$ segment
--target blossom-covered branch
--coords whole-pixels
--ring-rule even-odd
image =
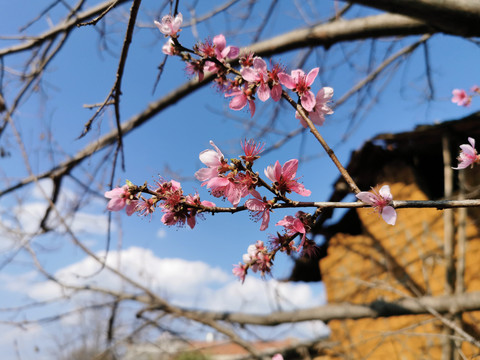
[[[317,210],[311,215],[298,210],[295,216],[287,215],[275,225],[284,227],[283,233],[272,236],[269,245],[260,240],[249,246],[242,262],[234,266],[233,273],[243,281],[249,268],[263,276],[270,273],[276,253],[280,251],[290,254],[294,251],[309,255],[316,251],[316,244],[306,236],[314,222],[316,212],[324,206],[345,207],[350,206],[292,201],[287,196],[291,191],[306,197],[312,193],[301,184],[296,176],[299,161],[293,158],[282,165],[278,161],[264,170],[265,176],[272,182],[271,186],[253,170],[254,162],[259,159],[265,145],[251,140],[241,143],[244,154],[235,159],[227,160],[220,149],[211,141],[212,148],[201,152],[199,158],[206,167],[195,172],[195,177],[207,188],[213,197],[226,199],[232,204],[232,208],[217,207],[213,202],[201,200],[199,194],[185,195],[180,184],[174,180],[167,181],[160,179],[153,188],[147,185],[137,186],[130,183],[107,192],[105,196],[111,199],[107,207],[114,212],[126,208],[128,216],[136,212],[142,215],[152,214],[158,207],[163,212],[162,221],[165,225],[188,225],[194,229],[197,215],[204,213],[250,211],[253,221],[261,221],[260,231],[268,229],[271,213],[274,209],[294,207],[313,207]],[[325,116],[334,113],[329,103],[333,95],[333,88],[323,87],[315,94],[310,90],[320,69],[316,67],[307,73],[300,69],[292,70],[288,75],[282,66],[274,63],[269,67],[265,61],[251,52],[241,54],[238,47],[227,45],[225,37],[221,34],[196,45],[191,49],[184,47],[178,40],[183,18],[180,13],[174,17],[167,15],[163,17],[161,22],[155,21],[155,25],[169,39],[162,49],[165,54],[179,56],[187,63],[186,70],[188,74],[197,76],[200,81],[204,79],[206,72],[214,74],[215,85],[230,99],[229,106],[231,110],[240,110],[247,106],[252,117],[255,112],[256,95],[261,102],[271,99],[278,102],[283,97],[295,110],[295,116],[303,126],[309,128],[335,164],[353,192],[361,202],[353,203],[352,207],[372,206],[389,225],[394,225],[397,217],[395,208],[403,205],[394,201],[388,185],[384,185],[378,192],[361,192],[314,125],[324,124]],[[462,145],[458,169],[467,167],[478,161],[474,140],[469,138],[470,145]],[[240,70],[233,68],[229,62],[235,59],[239,60]],[[258,190],[262,187],[269,191],[270,196],[262,196]],[[296,102],[289,96],[287,90],[297,93],[298,98]],[[293,239],[300,235],[300,240],[297,245]],[[247,197],[243,205],[239,206],[241,200]],[[410,203],[403,207],[420,205]],[[141,194],[150,194],[148,199]],[[428,206],[438,207],[437,203]]]
[[[312,132],[342,174],[354,193],[361,192],[356,184],[313,124],[323,125],[326,115],[332,115],[333,111],[329,103],[333,95],[333,89],[329,87],[322,87],[315,96],[311,89],[320,68],[315,68],[306,73],[301,69],[292,70],[290,74],[286,73],[284,68],[277,63],[270,62],[270,69],[262,58],[257,56],[252,52],[241,54],[239,48],[234,46],[227,46],[225,37],[221,34],[214,37],[212,41],[208,40],[194,46],[193,50],[189,50],[179,43],[177,27],[172,36],[163,47],[163,52],[168,55],[178,55],[187,63],[186,70],[188,74],[198,76],[199,80],[203,80],[205,71],[216,74],[215,83],[220,90],[225,93],[225,97],[232,97],[229,104],[231,110],[242,110],[247,104],[252,117],[256,109],[255,99],[257,94],[260,101],[264,102],[271,98],[275,101],[279,101],[283,97],[290,103],[295,110],[295,116],[304,127],[309,127]],[[164,24],[156,22],[157,27],[166,35],[172,33],[170,28],[172,21],[171,16],[166,15],[162,20]],[[241,67],[240,71],[233,68],[228,61],[238,58]],[[298,95],[298,101],[294,102],[285,90],[290,90]],[[228,74],[233,74],[234,78],[228,78]],[[176,18],[181,18],[181,13]]]

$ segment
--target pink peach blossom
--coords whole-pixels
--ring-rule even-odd
[[[309,196],[312,191],[305,189],[304,185],[299,183],[295,178],[298,166],[298,159],[291,159],[284,164],[282,168],[278,160],[276,161],[275,165],[271,165],[267,167],[264,171],[265,175],[273,182],[275,186],[281,194],[289,193],[293,191],[303,196]]]
[[[230,92],[225,94],[225,97],[233,97],[229,104],[229,108],[236,111],[242,110],[248,103],[249,107],[249,110],[252,117],[253,117],[256,109],[252,89],[249,88],[247,84],[242,88],[238,88]]]
[[[255,140],[251,139],[247,141],[246,138],[242,143],[241,141],[241,146],[243,150],[245,155],[240,156],[240,159],[241,158],[246,162],[252,163],[260,157],[259,154],[263,152],[264,144],[256,143]]]
[[[198,194],[193,195],[195,196],[189,195],[187,195],[185,200],[186,204],[193,205],[199,205],[207,207],[215,207],[215,203],[208,201],[200,201],[200,198]],[[196,216],[198,212],[198,209],[192,208],[190,208],[186,217],[186,221],[192,230],[196,224]]]
[[[457,158],[459,162],[458,167],[452,169],[460,170],[458,169],[464,169],[469,166],[473,166],[476,162],[480,162],[480,155],[477,154],[477,150],[475,148],[475,139],[469,137],[468,140],[470,144],[464,144],[460,145],[461,150],[462,150]]]
[[[255,57],[253,60],[253,67],[246,67],[242,68],[241,73],[243,79],[249,82],[257,85],[256,92],[260,100],[264,102],[270,98],[270,89],[268,85],[268,81],[269,79],[267,69],[267,64],[263,59],[259,57]]]
[[[243,254],[243,259],[244,263],[250,267],[254,272],[260,271],[262,276],[271,271],[271,267],[273,264],[269,255],[267,249],[264,245],[263,241],[258,240],[254,245],[250,245],[247,250],[247,254]]]
[[[233,266],[232,273],[239,278],[239,280],[243,283],[244,283],[247,272],[245,264],[240,263],[236,265],[234,264]]]
[[[245,200],[245,205],[248,209],[248,210],[252,212],[252,218],[256,221],[263,219],[260,227],[260,231],[263,231],[268,228],[269,222],[270,221],[271,203],[260,196],[260,194],[255,190],[250,193],[255,197],[246,201]]]
[[[163,53],[170,56],[175,55],[175,49],[173,41],[170,37],[167,42],[163,45],[162,50]]]
[[[240,176],[241,173],[237,174],[230,172],[230,168],[228,163],[224,158],[223,154],[217,146],[210,140],[210,144],[216,149],[214,150],[208,149],[201,152],[199,158],[209,168],[202,168],[195,173],[195,176],[198,180],[203,181],[202,186],[206,186],[210,190],[212,195],[216,197],[226,197],[236,208],[242,197],[247,196],[250,190],[250,186],[247,186],[247,182]]]
[[[139,215],[145,216],[149,214],[153,215],[154,210],[155,212],[155,205],[157,201],[157,199],[153,197],[143,201],[139,201],[139,203],[137,206],[136,211],[138,211]]]
[[[171,15],[167,15],[163,16],[161,22],[155,21],[154,22],[154,23],[157,27],[164,35],[169,36],[176,36],[179,31],[183,21],[183,17],[181,13],[178,13],[174,19]]]
[[[378,193],[372,187],[372,192],[361,192],[355,195],[357,198],[363,202],[372,206],[376,212],[380,214],[385,222],[390,225],[395,225],[396,220],[397,216],[395,209],[390,205],[393,199],[390,189],[389,185],[385,185],[380,188]]]
[[[452,92],[453,96],[451,100],[452,102],[457,104],[459,106],[466,106],[464,107],[470,106],[471,102],[471,96],[468,96],[465,90],[461,89],[454,89]]]
[[[126,207],[126,212],[128,216],[132,215],[136,209],[138,200],[136,199],[130,194],[128,185],[124,185],[124,186],[113,189],[109,191],[105,192],[104,196],[110,199],[107,205],[107,209],[110,211],[119,211]]]
[[[221,62],[223,62],[227,59],[236,59],[240,52],[239,48],[235,46],[227,46],[225,37],[222,33],[213,38],[213,42],[209,40],[199,46],[199,51],[203,54],[208,57],[214,57]],[[218,66],[215,62],[211,61],[205,61],[205,70],[215,73],[219,70]]]
[[[333,110],[330,107],[328,103],[333,95],[333,88],[329,87],[324,87],[319,90],[316,96],[316,103],[312,111],[307,113],[310,119],[314,124],[316,124],[320,126],[324,124],[325,119],[325,115],[333,114]],[[300,120],[303,127],[308,127],[305,121],[297,111],[295,117]]]
[[[222,60],[227,58],[230,59],[236,59],[238,56],[240,51],[238,47],[234,46],[227,46],[226,43],[226,39],[224,35],[223,34],[219,34],[213,38],[213,42],[215,49],[216,56],[218,60]]]
[[[297,93],[300,98],[301,104],[305,110],[309,112],[313,110],[316,102],[315,95],[309,90],[314,81],[319,71],[319,67],[312,69],[306,76],[303,70],[299,69],[291,71],[291,75],[283,73],[278,74],[279,79],[281,84],[288,88]]]
[[[303,220],[304,218],[304,212],[298,211],[295,216],[288,215],[274,225],[279,226],[284,226],[287,236],[293,236],[298,233],[302,234],[302,239],[300,244],[297,249],[297,251],[300,251],[306,239],[307,228]]]
[[[271,87],[271,89],[270,93],[273,100],[277,102],[281,99],[283,91],[279,78],[280,74],[284,74],[284,69],[278,64],[274,64],[272,67],[268,72],[269,79],[269,83]]]
[[[196,75],[198,76],[198,80],[201,81],[204,79],[204,66],[202,62],[198,60],[192,60],[189,62],[187,62],[185,70],[189,75]]]
[[[186,224],[193,229],[196,224],[196,215],[200,216],[203,214],[199,214],[199,209],[186,206],[189,205],[211,207],[215,207],[215,204],[209,201],[200,201],[199,194],[192,195],[188,195],[184,197],[182,196],[178,198],[178,201],[171,201],[167,204],[166,200],[161,206],[164,213],[161,220],[167,226],[177,225],[181,227]]]
[[[223,154],[213,141],[210,141],[210,145],[216,150],[207,149],[201,152],[199,156],[200,161],[208,167],[200,169],[195,173],[195,177],[199,180],[204,182],[217,177],[221,174],[225,173],[228,169],[228,162],[224,158]]]
[[[241,199],[242,198],[248,195],[250,191],[247,186],[243,183],[232,173],[227,176],[221,176],[210,179],[207,183],[207,188],[211,190],[211,194],[216,197],[225,197],[231,202],[234,207],[237,207]]]

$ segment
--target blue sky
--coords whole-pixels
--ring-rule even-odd
[[[179,272],[168,274],[173,284],[183,283],[182,272],[201,264],[206,273],[216,274],[218,282],[198,279],[196,285],[184,285],[192,291],[184,293],[160,276],[158,290],[168,293],[178,304],[208,306],[202,299],[220,298],[226,309],[236,310],[231,299],[251,299],[247,310],[266,311],[271,308],[268,298],[251,297],[259,290],[284,285],[262,280],[252,273],[242,288],[231,273],[232,264],[240,262],[248,246],[258,240],[268,241],[268,234],[276,231],[274,224],[290,212],[274,212],[268,231],[258,232],[260,224],[250,221],[247,214],[205,216],[194,229],[162,226],[159,213],[151,219],[114,213],[110,262],[122,255],[127,259],[140,254],[159,267],[174,260]],[[71,156],[114,126],[113,113],[107,110],[84,139],[76,140],[92,111],[81,106],[103,101],[113,84],[125,27],[124,17],[129,7],[122,6],[105,18],[109,31],[105,48],[95,27],[84,27],[74,32],[62,51],[51,64],[38,91],[21,104],[15,119],[31,157],[30,162],[35,172],[43,171],[67,156]],[[429,43],[435,99],[425,102],[426,87],[424,54],[421,48],[393,73],[388,72],[371,90],[379,98],[367,111],[353,100],[336,109],[320,130],[343,164],[347,164],[351,152],[361,146],[364,141],[380,133],[412,130],[417,125],[458,118],[476,110],[474,102],[471,108],[460,108],[450,102],[452,88],[470,88],[480,76],[476,60],[479,50],[475,44],[451,36],[435,35]],[[232,112],[222,94],[207,86],[160,113],[153,119],[125,137],[126,172],[117,169],[115,184],[123,184],[126,178],[139,185],[157,179],[167,166],[186,179],[181,181],[186,192],[199,192],[203,198],[224,205],[219,199],[212,199],[192,176],[202,165],[197,156],[213,140],[229,158],[240,155],[240,139],[252,137],[255,132],[245,126],[252,120],[246,111]],[[121,103],[122,121],[126,121],[153,101],[187,81],[182,62],[170,57],[158,87],[153,91],[158,66],[163,58],[161,48],[165,40],[151,23],[159,17],[157,1],[142,1],[139,21],[142,26],[136,30],[126,66]],[[282,163],[292,158],[302,158],[298,173],[307,189],[312,190],[311,201],[323,201],[327,199],[338,176],[337,170],[312,137],[306,134],[288,142],[285,146],[262,157],[257,163],[256,171],[263,175],[263,169],[278,160]],[[335,46],[328,51],[318,48],[303,67],[308,70],[319,65],[324,71],[313,86],[314,93],[322,86],[333,86],[337,100],[365,74],[370,47],[368,41],[353,52],[351,43]],[[0,301],[1,308],[42,299],[56,293],[36,272],[27,253],[20,251],[13,261],[1,269],[0,282],[4,295]],[[96,269],[62,232],[36,238],[32,244],[46,270],[69,279],[76,273],[91,274]],[[19,193],[0,199],[0,218],[3,224],[25,230],[35,230],[32,222],[46,205],[38,190],[31,186]],[[70,222],[92,250],[100,253],[106,248],[106,200],[96,196],[83,203],[78,216]],[[302,14],[289,2],[281,2],[262,35],[263,39],[324,19],[331,13],[334,1],[324,1],[316,14],[304,6]],[[237,31],[240,21],[220,15],[195,29],[200,40],[222,33],[226,35],[228,44],[247,46],[253,38],[249,24]],[[0,13],[0,35],[13,35],[45,5],[38,2],[15,1]],[[0,173],[5,178],[1,188],[27,174],[21,156],[10,129],[0,140],[12,153],[11,157],[0,159]],[[14,70],[20,70],[27,54],[5,58],[6,75],[3,81],[3,91],[8,104],[19,88]],[[298,307],[320,305],[324,300],[322,284],[299,284],[287,289],[305,295],[305,299],[290,299]],[[283,104],[277,120],[278,128],[286,133],[299,127],[292,109]],[[281,279],[289,274],[292,262],[282,254],[276,257],[274,279]],[[64,211],[77,198],[78,186],[68,179],[60,207]],[[27,30],[26,34],[36,34],[49,28],[63,12],[53,10],[51,19],[42,19]],[[255,124],[267,124],[275,104],[258,102]],[[298,53],[284,53],[273,58],[292,70],[298,58]],[[101,157],[94,157],[83,163],[76,175],[83,178],[97,166]],[[100,195],[107,190],[110,167],[104,174],[97,177],[98,185],[94,188]],[[8,236],[0,236],[5,258],[11,255],[10,249],[19,245]],[[180,39],[185,46],[192,46],[196,40],[190,27],[182,31]],[[255,5],[253,18],[259,22],[266,10],[266,1]],[[195,12],[201,14],[222,1],[199,2]],[[282,137],[268,132],[261,140],[267,148]],[[379,40],[376,49],[380,57],[390,41]],[[40,329],[34,339],[57,332],[52,324],[48,331]],[[190,19],[187,3],[180,1],[180,9],[186,20]],[[68,302],[49,309],[51,313],[72,306]],[[22,343],[21,352],[31,350],[31,338]],[[12,341],[0,343],[2,349],[13,352]],[[362,114],[351,127],[350,120],[353,111]],[[102,274],[96,281],[106,285],[112,280]],[[411,41],[407,39],[396,45],[394,52]],[[17,42],[1,40],[1,48]],[[47,191],[52,186],[46,181],[41,184]],[[140,260],[133,268],[142,273]],[[47,141],[50,134],[56,141],[52,144]],[[40,312],[33,310],[31,316],[40,316]]]

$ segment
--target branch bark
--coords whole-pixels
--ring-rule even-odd
[[[367,6],[397,14],[405,15],[416,19],[433,28],[437,31],[465,37],[480,36],[480,29],[478,25],[480,22],[480,0],[444,0],[440,1],[436,0],[349,0],[349,2]]]
[[[209,312],[185,310],[184,314],[190,313],[202,318],[220,321],[225,321],[241,325],[254,325],[273,326],[286,323],[293,323],[305,321],[326,321],[335,320],[389,317],[403,315],[408,315],[429,314],[429,309],[433,309],[439,313],[459,312],[480,310],[480,292],[471,292],[455,295],[446,295],[434,297],[430,296],[415,298],[407,298],[392,302],[387,302],[382,300],[378,300],[368,304],[354,304],[346,303],[326,305],[307,309],[299,309],[292,311],[286,311],[274,312],[267,315],[258,315],[243,313]]]

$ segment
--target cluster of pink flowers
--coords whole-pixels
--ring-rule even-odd
[[[204,212],[237,211],[248,210],[253,220],[261,223],[260,231],[268,229],[272,212],[279,207],[291,207],[292,201],[286,197],[293,192],[308,197],[311,193],[297,178],[298,159],[291,159],[282,164],[278,161],[264,169],[264,174],[271,184],[267,182],[251,169],[265,147],[253,140],[245,140],[241,144],[244,153],[237,158],[227,159],[214,142],[210,141],[212,148],[200,152],[199,159],[206,166],[196,171],[195,176],[210,192],[212,196],[228,200],[234,208],[217,208],[213,202],[200,200],[199,194],[185,195],[179,182],[158,180],[154,188],[139,187],[130,183],[106,192],[105,197],[110,198],[106,209],[113,211],[126,210],[128,216],[136,212],[141,215],[152,214],[157,208],[162,210],[162,222],[166,225],[187,225],[194,229],[198,215]],[[289,98],[286,94],[286,89],[298,95],[298,104],[295,116],[305,128],[308,124],[303,115],[306,114],[315,125],[323,125],[326,116],[333,113],[330,103],[333,96],[333,88],[323,87],[315,95],[312,88],[320,68],[314,68],[307,73],[299,69],[287,73],[281,65],[266,61],[252,53],[241,54],[238,47],[227,44],[225,37],[221,34],[194,46],[193,50],[186,49],[177,41],[183,19],[182,14],[173,17],[168,15],[154,25],[169,38],[162,50],[169,55],[180,55],[187,64],[186,72],[203,80],[206,72],[216,74],[215,83],[225,96],[230,98],[229,107],[233,110],[241,110],[248,106],[252,117],[255,113],[257,97],[262,102],[272,99],[277,102],[283,97]],[[306,238],[313,223],[313,216],[298,210],[295,215],[287,215],[275,224],[284,228],[271,237],[268,246],[259,240],[248,248],[242,259],[233,269],[233,273],[243,282],[249,269],[264,276],[271,273],[274,258],[278,251],[290,254],[294,251],[308,257],[318,250],[315,242]],[[355,196],[362,202],[370,206],[390,225],[395,225],[397,216],[389,186],[384,184],[378,191],[372,188],[372,192],[360,192]],[[463,169],[480,162],[480,156],[475,148],[475,139],[468,137],[469,144],[462,144],[457,169]],[[480,95],[480,87],[474,86],[469,93],[460,89],[454,89],[452,101],[460,106],[469,106],[473,95]],[[240,70],[233,69],[228,61],[238,58]],[[259,191],[261,187],[269,191],[271,196],[262,196]],[[245,207],[238,207],[243,198]],[[146,193],[151,196],[147,199],[142,196]],[[274,360],[282,358],[277,353]],[[295,242],[297,235],[300,240]]]
[[[245,209],[249,211],[253,220],[261,222],[260,231],[266,230],[269,226],[270,216],[278,201],[289,202],[285,195],[294,192],[307,197],[311,194],[298,180],[296,176],[298,167],[298,159],[291,159],[282,166],[278,161],[264,170],[265,176],[273,182],[269,184],[251,169],[264,149],[264,144],[257,143],[253,140],[245,140],[240,143],[244,153],[236,159],[227,160],[221,150],[210,140],[212,149],[206,149],[199,154],[199,158],[205,166],[195,173],[195,177],[202,182],[214,197],[226,198],[236,209],[243,197],[252,196],[244,202]],[[185,195],[179,182],[174,180],[166,181],[162,179],[157,181],[153,187],[133,185],[129,180],[126,185],[106,192],[104,196],[110,199],[106,208],[111,211],[119,211],[125,208],[129,216],[135,213],[144,216],[152,214],[159,208],[163,214],[161,220],[164,224],[170,226],[174,225],[195,227],[197,215],[206,211],[214,213],[218,209],[215,204],[209,201],[201,201],[199,194]],[[270,252],[261,240],[249,247],[247,254],[243,257],[244,263],[235,266],[233,272],[243,281],[249,268],[264,275],[270,273],[275,253],[279,251],[288,253],[303,250],[302,254],[309,255],[316,249],[315,243],[307,239],[306,235],[310,228],[311,216],[299,210],[295,216],[286,216],[275,225],[284,227],[284,234],[275,236],[270,243]],[[258,187],[265,187],[271,194],[271,200],[257,192]],[[302,236],[298,247],[292,239],[298,235]],[[150,198],[145,198],[143,194],[148,194]]]
[[[298,104],[295,116],[305,128],[308,124],[304,117],[305,113],[315,125],[324,125],[325,116],[333,113],[330,103],[334,92],[331,87],[323,87],[315,95],[311,89],[319,72],[318,66],[307,73],[300,69],[292,70],[288,75],[280,64],[271,62],[269,66],[264,59],[250,52],[241,55],[238,47],[227,44],[225,37],[221,34],[196,45],[190,50],[183,47],[178,40],[183,18],[180,13],[174,17],[167,15],[155,23],[162,34],[169,38],[162,50],[166,55],[179,55],[186,63],[186,72],[203,80],[206,72],[216,74],[215,83],[225,96],[230,98],[229,107],[233,110],[243,110],[247,104],[252,117],[255,113],[257,97],[262,102],[272,99],[276,102],[283,97],[289,99],[284,88],[298,94]],[[309,197],[311,193],[297,178],[298,159],[290,159],[282,165],[277,161],[263,170],[265,175],[271,182],[270,186],[251,168],[264,150],[264,145],[251,140],[241,142],[243,153],[239,158],[227,160],[221,150],[210,140],[212,149],[206,149],[199,154],[199,159],[206,166],[196,171],[195,176],[210,192],[212,196],[227,199],[234,208],[227,211],[249,210],[253,221],[261,221],[260,230],[264,231],[268,228],[272,211],[283,205],[291,206],[292,202],[286,196],[292,192]],[[166,181],[162,179],[154,187],[136,186],[128,181],[126,185],[105,192],[105,197],[109,199],[107,210],[114,211],[126,210],[127,216],[136,213],[143,216],[152,214],[159,208],[163,214],[161,220],[166,225],[173,225],[195,227],[197,216],[205,212],[225,211],[209,201],[201,201],[198,193],[185,195],[179,182],[174,180]],[[275,255],[278,251],[287,253],[302,252],[302,256],[310,256],[318,249],[314,241],[307,238],[313,222],[312,215],[298,210],[294,216],[288,215],[274,225],[283,227],[283,232],[272,235],[268,248],[261,240],[249,246],[241,262],[234,266],[233,273],[243,282],[249,269],[262,275],[270,274]],[[370,192],[359,192],[356,196],[359,200],[373,208],[387,224],[395,225],[397,217],[389,185],[383,185],[378,192],[374,189]],[[475,139],[468,137],[469,144],[460,145],[461,150],[457,169],[463,169],[480,162],[480,157],[475,148]],[[469,92],[454,88],[452,101],[460,106],[469,106],[474,95],[480,95],[480,87],[474,86]],[[258,192],[259,187],[265,187],[272,195],[270,199]],[[240,69],[236,70],[230,66],[229,60],[239,59]],[[247,197],[243,208],[238,208],[241,200]],[[276,354],[272,360],[282,360],[282,355]],[[297,235],[300,239],[297,246],[294,240]]]
[[[202,151],[199,156],[200,161],[208,167],[199,170],[195,173],[195,177],[202,182],[202,186],[206,186],[210,191],[213,196],[225,198],[235,207],[237,207],[241,199],[249,195],[254,197],[246,202],[245,206],[254,213],[254,216],[257,220],[262,219],[261,230],[265,230],[268,226],[270,210],[275,201],[268,201],[264,198],[255,190],[258,185],[258,175],[252,171],[250,169],[254,161],[259,158],[259,154],[263,151],[263,145],[257,144],[252,140],[245,141],[241,143],[245,154],[239,157],[246,163],[244,164],[237,160],[228,163],[220,149],[211,140],[210,143],[213,148]],[[265,171],[266,176],[273,182],[272,189],[282,196],[293,191],[304,196],[308,196],[312,193],[305,188],[295,177],[298,166],[298,159],[292,159],[286,163],[282,168],[277,160],[275,167],[269,166]]]
[[[136,212],[140,215],[144,216],[153,213],[157,208],[161,208],[163,215],[161,221],[166,225],[175,225],[182,226],[186,223],[193,229],[196,223],[196,217],[199,212],[203,211],[205,207],[210,208],[215,207],[215,204],[209,201],[200,201],[199,194],[191,195],[184,195],[180,183],[174,180],[168,181],[156,181],[156,188],[147,192],[152,196],[149,198],[144,198],[141,194],[144,190],[132,184],[128,180],[126,185],[116,188],[105,193],[105,197],[110,199],[107,205],[107,209],[111,211],[119,211],[125,208],[128,216]]]
[[[171,37],[161,50],[168,55],[181,55],[186,64],[186,72],[190,75],[196,75],[200,81],[204,79],[205,71],[217,74],[215,81],[218,87],[225,93],[225,97],[231,97],[229,104],[230,109],[238,111],[243,109],[248,105],[251,116],[255,113],[256,108],[255,101],[257,96],[262,103],[271,98],[275,101],[279,101],[284,91],[281,85],[297,94],[300,103],[314,124],[323,125],[326,115],[334,113],[329,104],[333,94],[333,89],[329,87],[321,88],[316,95],[310,90],[319,71],[318,67],[313,69],[306,75],[302,69],[292,70],[290,74],[285,73],[284,68],[278,64],[272,62],[269,67],[263,59],[250,52],[240,56],[240,49],[235,46],[227,46],[226,40],[223,34],[217,35],[212,40],[208,39],[202,43],[196,44],[191,52],[181,52],[186,48],[180,48],[177,38],[183,18],[180,13],[174,18],[170,15],[163,16],[161,23],[155,20],[155,24],[164,35]],[[227,64],[227,60],[238,59],[241,66],[240,71],[233,71]],[[304,127],[308,127],[305,121],[297,111],[296,116]],[[232,80],[226,76],[230,73],[236,74]]]
[[[294,236],[297,234],[301,234],[302,238],[301,242],[297,249],[298,252],[303,246],[306,239],[306,234],[309,228],[308,221],[309,223],[309,219],[305,213],[299,210],[295,215],[295,217],[290,215],[286,216],[275,225],[279,226],[283,226],[285,230],[286,235],[290,236]]]
[[[473,96],[478,95],[480,95],[480,87],[476,85],[475,85],[471,88],[469,93],[463,89],[454,89],[452,92],[452,96],[453,94],[451,101],[459,106],[463,106],[466,107],[470,106]]]
[[[233,96],[228,107],[233,110],[242,110],[248,103],[251,116],[255,114],[255,96],[257,95],[259,100],[264,102],[271,98],[275,101],[280,101],[283,91],[282,85],[296,93],[298,96],[301,104],[313,122],[319,125],[323,125],[325,115],[334,113],[328,104],[333,95],[333,89],[328,87],[320,89],[316,96],[311,92],[311,87],[318,73],[319,68],[315,68],[306,74],[301,69],[293,70],[290,75],[286,74],[283,69],[279,64],[272,64],[270,70],[267,66],[267,63],[261,57],[253,56],[253,54],[247,54],[240,59],[241,68],[240,72],[241,78],[238,77],[226,87],[228,91],[225,96],[229,97]],[[303,126],[307,126],[303,118],[297,113],[296,117],[300,119]]]
[[[201,152],[199,156],[201,162],[205,164],[208,168],[202,168],[195,173],[195,177],[202,182],[202,186],[206,186],[210,191],[213,196],[226,198],[231,202],[234,207],[237,207],[241,199],[249,194],[255,189],[257,180],[256,175],[247,169],[241,172],[242,168],[238,169],[239,163],[235,164],[229,164],[220,150],[211,140],[210,143],[215,150],[208,149]],[[256,151],[256,156],[263,150],[259,146]]]
[[[264,245],[263,241],[258,240],[255,244],[251,245],[247,248],[247,253],[243,255],[243,264],[241,263],[234,265],[233,274],[237,276],[243,283],[247,273],[247,269],[250,268],[255,272],[260,272],[262,277],[271,272],[272,262],[272,255]]]
[[[303,248],[302,256],[311,256],[318,248],[314,242],[306,238],[306,234],[310,229],[311,216],[299,210],[294,217],[289,215],[275,224],[284,227],[284,233],[271,236],[270,249],[267,249],[262,241],[257,241],[255,245],[250,245],[247,250],[247,254],[243,254],[243,262],[234,265],[232,273],[240,279],[243,283],[249,268],[255,272],[260,271],[262,277],[271,272],[274,256],[277,251],[286,252],[289,256],[293,251],[298,252]],[[303,236],[299,246],[295,246],[293,238],[299,234]]]

